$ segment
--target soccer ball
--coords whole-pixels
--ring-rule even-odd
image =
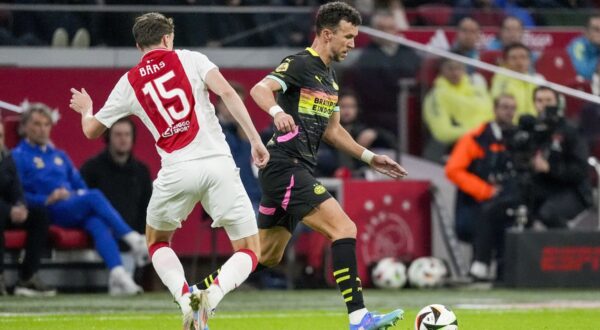
[[[444,278],[447,274],[447,269],[444,263],[439,259],[432,257],[421,257],[412,262],[408,270],[408,279],[411,286],[418,288],[428,288],[441,286],[443,284]]]
[[[375,286],[380,288],[389,289],[398,289],[404,287],[407,281],[406,266],[402,262],[398,261],[393,258],[384,258],[378,262],[376,266],[372,272],[372,280]]]
[[[416,317],[415,324],[415,330],[458,330],[458,324],[456,316],[451,310],[444,306],[439,304],[434,304],[427,306],[420,310]]]

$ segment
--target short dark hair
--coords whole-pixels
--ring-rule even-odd
[[[135,143],[136,137],[136,126],[132,119],[129,117],[123,117],[116,121],[109,129],[105,131],[104,137],[104,141],[108,147],[109,143],[110,145],[111,134],[115,126],[121,123],[125,123],[130,125],[132,132],[132,139],[133,143]]]
[[[505,98],[509,98],[515,101],[516,101],[515,97],[513,94],[503,93],[493,99],[493,106],[495,110],[499,105],[500,101]]]
[[[551,91],[555,97],[555,101],[556,99],[557,103],[561,101],[560,100],[561,96],[560,96],[559,92],[547,86],[541,85],[535,88],[532,94],[532,97],[535,102],[535,98],[538,92],[548,90],[546,91]]]
[[[526,50],[528,54],[531,54],[531,50],[525,45],[522,43],[518,42],[516,43],[512,43],[504,47],[502,53],[503,58],[506,59],[508,55],[512,50],[517,49],[522,49]]]
[[[138,46],[143,49],[149,46],[156,45],[160,43],[163,36],[168,35],[174,32],[174,24],[172,18],[168,18],[161,14],[156,12],[150,12],[152,13],[147,13],[136,18],[132,31],[135,40]]]
[[[361,14],[354,8],[346,3],[339,1],[338,1],[325,4],[319,7],[316,18],[315,26],[317,35],[325,28],[333,30],[338,27],[340,21],[344,20],[355,26],[359,26],[362,22]]]

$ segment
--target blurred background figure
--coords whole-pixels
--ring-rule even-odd
[[[423,117],[431,137],[426,144],[423,154],[425,158],[440,163],[444,163],[444,158],[449,152],[456,141],[467,132],[492,118],[492,101],[485,86],[470,79],[463,63],[447,59],[441,60],[439,75],[435,80],[433,88],[429,91],[424,100]]]
[[[571,41],[567,48],[571,61],[578,75],[584,79],[590,81],[596,70],[600,56],[600,15],[593,15],[588,20],[584,35]]]
[[[514,96],[517,102],[517,113],[515,117],[515,123],[523,115],[527,114],[536,116],[537,112],[533,103],[533,92],[538,84],[523,81],[500,74],[495,74],[492,79],[491,93],[492,97],[496,97],[502,94],[509,94]],[[508,69],[531,77],[543,81],[544,77],[540,74],[530,71],[531,63],[531,52],[528,47],[520,43],[515,43],[507,46],[503,49],[503,64]]]
[[[504,211],[507,207],[507,200],[512,205],[516,204],[515,197],[517,193],[514,178],[509,178],[511,171],[512,161],[506,147],[507,140],[513,127],[513,120],[516,110],[516,101],[512,95],[502,94],[494,100],[494,120],[484,124],[460,138],[449,157],[445,170],[447,176],[459,189],[456,197],[455,220],[455,227],[458,238],[463,241],[472,243],[474,254],[470,275],[477,280],[489,280],[489,268],[494,251],[500,264],[503,251],[504,230],[514,222],[514,218],[506,216]]]
[[[498,36],[489,43],[486,48],[488,50],[498,51],[502,51],[506,46],[517,43],[523,43],[523,37],[525,32],[522,21],[515,17],[510,16],[503,19]]]
[[[52,296],[56,294],[56,290],[44,283],[38,275],[40,260],[46,248],[49,222],[44,207],[31,207],[27,206],[15,164],[10,152],[5,148],[4,141],[5,132],[4,126],[0,121],[0,296],[8,295],[3,275],[4,267],[4,230],[17,228],[26,230],[27,236],[25,251],[25,256],[19,264],[19,279],[14,288],[14,294],[24,296]]]

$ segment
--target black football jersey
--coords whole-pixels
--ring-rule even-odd
[[[289,158],[296,158],[312,172],[316,164],[317,153],[322,136],[329,122],[330,117],[334,111],[339,111],[338,102],[338,86],[335,72],[330,66],[326,66],[317,53],[311,48],[307,48],[302,52],[286,57],[274,71],[270,73],[267,77],[276,81],[281,85],[282,89],[277,96],[277,102],[285,112],[293,117],[298,130],[287,133],[283,133],[276,131],[267,146],[271,154],[271,158],[275,160],[282,157]]]

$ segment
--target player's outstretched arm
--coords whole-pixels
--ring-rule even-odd
[[[220,97],[238,123],[239,123],[245,133],[248,137],[251,144],[253,160],[257,167],[262,168],[266,165],[269,159],[269,154],[262,142],[260,136],[256,130],[245,106],[239,96],[236,92],[222,75],[218,69],[211,69],[206,76],[205,81],[209,89]]]
[[[93,104],[90,96],[89,96],[84,88],[80,91],[76,90],[75,88],[71,88],[72,96],[70,102],[70,108],[81,114],[81,121],[83,133],[89,139],[94,139],[102,135],[107,128],[97,120],[93,115]]]
[[[403,178],[408,174],[406,170],[386,155],[378,155],[365,148],[358,144],[340,123],[340,116],[339,112],[334,112],[330,118],[327,128],[324,133],[323,138],[328,144],[350,155],[355,158],[360,159],[369,165],[375,170],[392,178],[397,179]]]
[[[274,123],[278,131],[285,133],[291,132],[297,129],[293,117],[290,115],[285,113],[281,107],[277,104],[273,93],[281,90],[281,85],[272,79],[268,78],[264,78],[251,89],[250,94],[259,107],[274,118]]]

